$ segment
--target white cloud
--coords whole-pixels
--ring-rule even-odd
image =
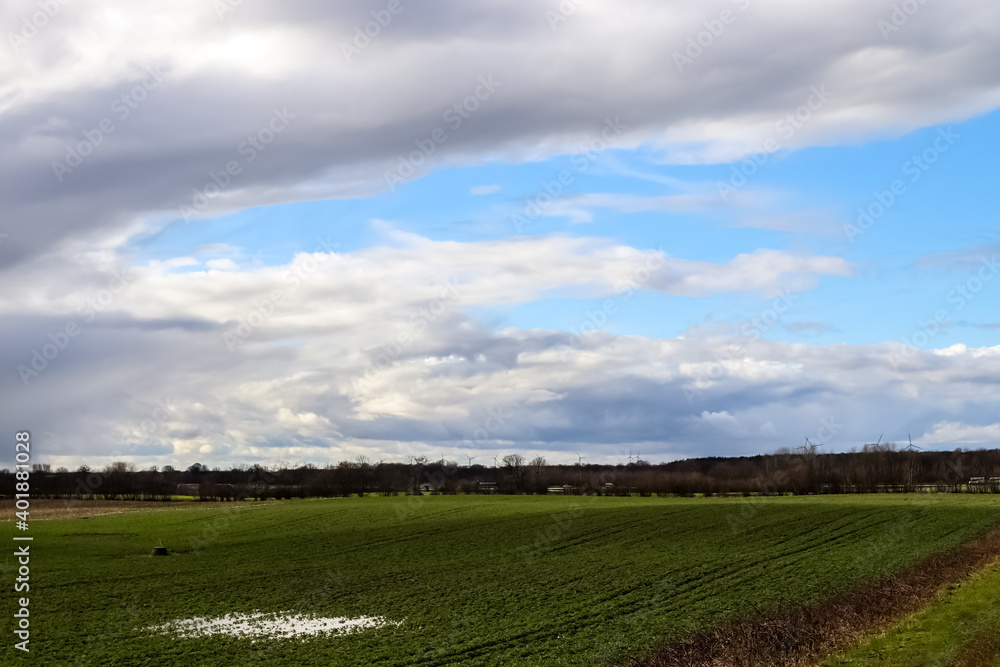
[[[1000,444],[1000,423],[995,423],[983,425],[970,425],[957,421],[942,421],[932,425],[931,430],[924,434],[918,441],[933,445],[948,444],[974,444],[979,445],[990,444],[995,445]]]
[[[590,298],[613,294],[656,255],[596,239],[522,237],[505,241],[458,243],[397,234],[398,247],[375,247],[347,253],[302,253],[288,266],[178,272],[173,261],[135,268],[130,283],[87,323],[76,307],[107,284],[107,277],[85,265],[67,263],[52,273],[49,261],[26,265],[24,275],[4,293],[0,307],[22,325],[0,335],[10,368],[31,363],[32,354],[72,320],[82,329],[25,388],[14,370],[0,385],[6,409],[0,427],[14,429],[22,421],[40,425],[37,439],[60,443],[58,464],[127,457],[143,463],[187,465],[195,461],[226,465],[236,461],[336,461],[364,454],[391,457],[447,451],[478,456],[502,450],[578,451],[597,461],[639,442],[649,457],[766,451],[787,443],[780,434],[816,433],[825,418],[843,425],[828,446],[848,448],[876,430],[933,431],[933,425],[989,416],[1000,365],[1000,348],[953,348],[911,354],[903,366],[893,367],[893,345],[819,346],[792,345],[698,328],[680,337],[662,339],[592,333],[580,337],[558,330],[488,329],[467,314],[468,306],[536,300],[561,289]],[[637,287],[672,294],[708,294],[730,290],[766,292],[825,273],[844,274],[850,266],[837,258],[797,257],[765,250],[721,264],[668,258]],[[242,320],[253,325],[231,352],[225,338]],[[50,292],[66,296],[55,304],[42,298]],[[267,302],[276,289],[284,292],[277,302]]]
[[[232,259],[226,258],[217,259],[208,260],[205,265],[210,269],[224,271],[232,271],[238,269],[238,265]]]
[[[241,269],[230,259],[208,260],[209,271],[174,271],[200,265],[194,258],[182,257],[131,268],[129,285],[101,311],[146,319],[191,317],[217,323],[240,320],[255,308],[255,301],[272,299],[272,292],[281,291],[269,327],[355,327],[366,321],[390,321],[402,318],[401,311],[413,305],[441,298],[460,300],[462,306],[524,303],[553,293],[590,298],[616,294],[629,286],[676,295],[701,296],[724,293],[774,293],[808,288],[820,275],[849,276],[852,266],[842,258],[791,255],[779,250],[762,250],[740,255],[723,264],[666,257],[652,251],[614,245],[597,238],[523,237],[481,242],[433,241],[416,235],[394,232],[391,237],[401,247],[373,247],[349,253],[321,252],[301,253],[288,265]],[[88,267],[67,265],[61,275],[51,275],[45,262],[23,269],[0,299],[0,312],[72,313],[98,290],[91,282],[72,275],[89,273]],[[61,290],[60,302],[54,303],[43,295]],[[335,302],[337,309],[324,306]]]

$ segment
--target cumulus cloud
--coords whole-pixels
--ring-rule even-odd
[[[593,298],[613,294],[629,286],[677,295],[702,296],[723,293],[758,292],[765,295],[809,286],[821,275],[850,276],[851,264],[838,257],[792,255],[781,251],[764,250],[738,255],[725,264],[669,258],[660,251],[618,246],[597,238],[521,237],[482,242],[435,241],[413,234],[392,232],[397,247],[373,247],[349,253],[322,250],[300,254],[288,265],[241,269],[230,259],[208,260],[205,270],[176,271],[202,266],[195,258],[181,257],[116,272],[110,259],[105,258],[105,273],[93,266],[75,265],[64,259],[64,270],[52,276],[46,261],[24,268],[0,299],[0,312],[70,313],[82,311],[95,294],[123,284],[101,309],[148,320],[187,317],[219,323],[240,320],[261,300],[270,301],[275,290],[284,292],[275,302],[273,326],[352,326],[389,317],[393,311],[452,293],[466,306],[525,302],[556,294]],[[335,245],[329,237],[319,243],[331,248]]]
[[[189,465],[194,460],[222,464],[238,461],[340,460],[361,453],[392,457],[446,450],[450,456],[539,449],[563,457],[584,450],[594,460],[612,460],[616,452],[639,441],[652,460],[706,453],[751,454],[798,442],[804,433],[835,448],[848,448],[879,432],[928,432],[919,442],[941,446],[957,442],[996,443],[996,427],[960,427],[955,417],[989,419],[1000,366],[1000,348],[971,350],[945,357],[922,352],[904,368],[894,367],[889,345],[824,348],[748,339],[735,355],[731,338],[687,337],[664,339],[588,334],[577,340],[566,332],[545,330],[486,331],[458,312],[427,321],[426,333],[398,346],[373,327],[349,334],[316,333],[295,348],[253,339],[231,354],[219,342],[221,330],[200,331],[177,328],[139,335],[123,326],[75,341],[34,386],[11,395],[9,414],[46,424],[35,440],[60,443],[58,462],[127,455],[140,461]],[[973,386],[983,392],[979,398],[956,399]],[[375,336],[372,347],[354,348],[364,335]]]
[[[956,421],[950,422],[943,421],[932,425],[932,429],[923,435],[920,440],[929,444],[940,444],[947,443],[985,445],[995,445],[1000,442],[1000,423],[996,423],[981,425],[971,425]]]
[[[0,334],[3,349],[11,351],[11,368],[3,386],[5,429],[21,428],[15,419],[42,425],[35,441],[59,444],[55,464],[128,457],[144,463],[170,464],[340,460],[362,453],[391,457],[434,451],[540,450],[557,457],[584,450],[596,461],[637,443],[654,459],[713,452],[746,453],[774,448],[833,423],[842,444],[892,426],[907,430],[990,409],[987,390],[1000,378],[1000,348],[952,349],[945,354],[913,350],[900,365],[891,345],[810,347],[700,329],[664,339],[539,329],[489,330],[467,312],[471,306],[542,299],[560,289],[588,299],[612,296],[624,303],[640,290],[689,295],[736,291],[769,293],[823,273],[841,274],[849,267],[838,258],[796,257],[766,250],[719,264],[676,259],[596,239],[526,237],[490,242],[443,242],[397,233],[397,246],[299,254],[290,265],[207,271],[188,258],[117,271],[117,279],[82,265],[53,274],[38,266],[0,300],[3,313],[16,314],[23,325]],[[22,382],[15,365],[32,369],[37,362],[46,366]],[[977,386],[982,398],[955,399]]]

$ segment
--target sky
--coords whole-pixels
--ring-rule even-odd
[[[0,343],[0,433],[32,432],[34,461],[72,468],[128,459],[140,467],[325,464],[358,458],[402,461],[412,456],[489,464],[497,454],[543,455],[551,463],[623,463],[636,454],[654,463],[698,456],[752,455],[811,442],[835,453],[879,439],[930,449],[1000,447],[1000,232],[996,211],[1000,116],[1000,6],[984,0],[809,3],[785,0],[659,1],[624,0],[320,2],[16,0],[0,7]]]

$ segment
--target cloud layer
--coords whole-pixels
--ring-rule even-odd
[[[811,347],[763,339],[794,305],[795,291],[822,274],[848,274],[850,265],[833,258],[792,256],[775,251],[740,256],[725,264],[684,261],[595,239],[528,237],[485,243],[438,242],[400,233],[395,247],[376,247],[349,253],[326,251],[299,254],[289,265],[266,267],[220,265],[206,256],[93,275],[78,267],[75,282],[64,281],[70,271],[29,273],[1,304],[5,312],[18,312],[23,326],[4,334],[3,348],[16,353],[17,378],[7,384],[8,415],[47,426],[35,438],[60,443],[56,463],[122,457],[161,463],[323,460],[363,453],[397,457],[412,453],[530,449],[548,452],[554,460],[582,448],[609,461],[633,445],[664,459],[710,450],[749,453],[808,436],[841,447],[882,430],[928,432],[926,443],[938,443],[947,429],[986,436],[993,432],[989,389],[1000,376],[1000,348],[904,352],[901,345]],[[761,300],[761,315],[737,330],[699,327],[676,339],[610,335],[599,330],[641,293],[651,291],[682,295],[753,291],[776,298]],[[556,290],[581,298],[579,326],[570,331],[486,328],[466,312],[473,306],[536,300]]]
[[[883,431],[914,434],[917,444],[998,443],[995,404],[1000,347],[913,350],[894,344],[807,346],[767,340],[769,331],[833,331],[820,314],[788,314],[798,293],[858,275],[856,263],[828,254],[753,245],[720,258],[670,256],[606,239],[553,236],[460,242],[390,231],[388,243],[342,253],[328,236],[283,266],[254,265],[221,240],[161,261],[135,263],[132,243],[183,218],[197,223],[225,212],[294,201],[369,197],[411,184],[441,167],[526,162],[614,146],[664,166],[739,161],[746,155],[893,137],[930,124],[960,121],[1000,105],[1000,6],[981,0],[886,4],[856,0],[824,5],[774,0],[719,2],[463,2],[337,3],[337,9],[306,0],[273,3],[158,1],[136,4],[74,0],[49,11],[26,0],[0,7],[9,57],[0,58],[0,264],[3,361],[8,370],[0,384],[5,433],[31,425],[55,464],[123,458],[162,464],[327,460],[350,456],[531,450],[557,457],[586,449],[590,461],[611,460],[634,445],[655,460],[705,453],[754,453],[810,439],[850,447]],[[607,334],[605,325],[650,294],[669,301],[731,296],[759,306],[759,316],[748,323],[697,326],[672,339]],[[589,223],[594,210],[672,215],[725,207],[713,189],[660,194],[569,193],[543,213]],[[578,298],[580,325],[571,330],[490,327],[483,309]],[[751,212],[738,226],[781,232],[834,218],[825,208],[772,216],[742,191],[733,195]],[[998,249],[991,244],[920,259],[920,269],[975,270]],[[484,179],[461,189],[484,200],[508,188]]]

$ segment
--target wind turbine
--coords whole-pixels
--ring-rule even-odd
[[[909,444],[905,449],[910,451],[919,450],[923,450],[920,447],[913,445],[912,440],[910,433],[908,433],[908,438]]]
[[[498,454],[493,457],[492,458],[494,462],[494,467],[497,468],[498,466],[497,460],[499,456],[500,453],[496,453]]]
[[[799,448],[804,453],[815,453],[818,446],[823,446],[823,443],[814,444],[810,442],[808,436],[804,436],[805,440],[805,445]]]
[[[628,457],[628,463],[631,464],[632,462],[633,455],[632,454],[630,449]]]
[[[471,465],[472,461],[477,457],[471,457],[473,456],[466,455],[466,456],[468,460],[468,466],[471,467]]]
[[[583,456],[578,453],[577,452],[578,460],[578,465],[582,465],[582,462],[586,457]]]

